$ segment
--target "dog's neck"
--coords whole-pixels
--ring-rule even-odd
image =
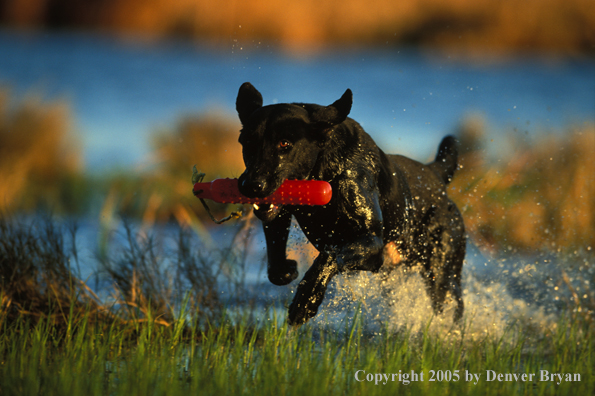
[[[323,144],[318,156],[318,159],[310,175],[310,179],[331,181],[339,175],[343,174],[345,170],[353,168],[350,164],[353,160],[361,155],[366,155],[358,149],[363,146],[359,144],[361,134],[354,133],[357,128],[361,130],[361,126],[354,120],[349,118],[342,123],[334,127],[327,141]]]

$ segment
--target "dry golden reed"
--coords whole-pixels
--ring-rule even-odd
[[[521,251],[579,249],[591,250],[595,248],[595,159],[595,124],[573,127],[564,133],[549,134],[532,143],[526,143],[517,135],[511,135],[508,146],[510,154],[496,163],[490,163],[483,160],[486,155],[480,144],[471,143],[472,149],[461,157],[462,168],[454,178],[449,194],[462,209],[468,231],[478,244],[489,250],[514,249]],[[470,139],[463,134],[461,138],[463,145],[469,145]]]
[[[100,182],[82,173],[81,157],[76,138],[71,132],[68,106],[61,102],[44,103],[36,98],[12,104],[7,91],[0,92],[0,212],[27,212],[45,207],[55,212],[74,213],[89,206],[93,194],[105,195],[101,219],[108,219],[118,215],[127,215],[142,219],[144,226],[171,220],[194,227],[199,233],[209,221],[204,210],[192,194],[191,173],[193,164],[207,174],[207,181],[219,177],[238,177],[243,170],[241,147],[237,142],[240,124],[221,116],[185,117],[170,131],[163,131],[155,136],[153,162],[136,172],[107,176]],[[448,193],[462,209],[468,232],[478,245],[488,250],[513,249],[519,251],[582,249],[592,250],[595,246],[595,125],[585,124],[549,134],[542,133],[532,142],[513,134],[509,135],[507,154],[496,162],[490,162],[483,135],[485,128],[477,119],[469,119],[458,133],[462,144],[461,161],[462,168],[456,175]],[[232,210],[224,205],[213,204],[212,208],[219,218]]]
[[[198,217],[207,220],[207,214],[192,193],[192,168],[195,164],[199,170],[206,173],[205,182],[217,178],[238,177],[244,169],[240,145],[237,141],[240,128],[239,122],[230,120],[221,116],[213,114],[201,117],[184,117],[172,129],[157,132],[153,140],[153,159],[134,175],[120,175],[113,178],[110,183],[111,187],[104,208],[104,215],[108,216],[110,211],[141,218],[145,225],[176,219],[179,223],[197,225]],[[217,216],[222,216],[225,212],[227,205],[209,203]]]
[[[205,39],[226,45],[236,41],[249,46],[263,41],[267,44],[279,45],[292,50],[311,50],[327,44],[418,44],[471,52],[488,50],[494,52],[544,50],[567,54],[592,53],[595,40],[595,17],[592,0],[488,0],[484,1],[462,0],[413,0],[405,1],[383,0],[372,1],[361,0],[321,1],[223,0],[219,1],[199,0],[112,0],[97,2],[82,2],[74,0],[7,1],[0,9],[0,21],[19,26],[51,26],[90,27],[126,33],[141,33],[156,36],[174,35]]]
[[[512,132],[506,139],[504,156],[495,161],[488,159],[495,154],[486,148],[485,126],[481,120],[470,117],[457,133],[461,141],[461,169],[457,172],[448,192],[462,210],[469,233],[476,243],[486,250],[497,251],[512,249],[518,251],[592,249],[595,245],[595,175],[592,171],[595,167],[595,125],[587,124],[552,133],[540,132],[533,142]],[[196,225],[202,222],[206,225],[211,224],[205,212],[191,193],[191,168],[193,164],[206,173],[209,180],[220,177],[238,177],[244,169],[240,147],[237,141],[239,124],[222,118],[201,117],[183,119],[173,131],[162,133],[154,139],[156,165],[152,171],[145,171],[137,184],[122,181],[112,186],[120,197],[120,208],[128,208],[129,213],[142,218],[145,224],[174,219],[183,224]],[[213,204],[219,215],[229,214],[230,208]]]
[[[34,209],[41,201],[56,209],[70,209],[60,207],[61,186],[66,179],[82,171],[82,160],[77,140],[71,130],[71,117],[68,106],[62,102],[44,103],[39,99],[33,97],[16,104],[11,103],[10,96],[7,90],[0,90],[0,173],[2,181],[0,185],[0,211],[13,210]]]

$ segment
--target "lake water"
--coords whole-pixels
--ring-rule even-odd
[[[157,129],[173,125],[178,116],[216,110],[235,118],[235,98],[240,84],[249,80],[263,93],[265,104],[279,102],[308,102],[331,104],[349,87],[354,91],[354,103],[351,115],[389,152],[408,154],[424,160],[433,154],[442,136],[453,131],[466,115],[480,113],[486,119],[490,134],[497,139],[505,131],[513,129],[531,135],[543,130],[559,130],[569,125],[595,121],[595,61],[591,59],[576,61],[531,57],[488,64],[475,64],[453,61],[447,54],[430,56],[411,50],[398,50],[393,47],[364,50],[332,50],[299,59],[287,56],[276,48],[263,45],[247,50],[230,42],[229,49],[216,49],[194,43],[170,41],[150,42],[130,39],[125,41],[107,35],[60,33],[30,33],[0,31],[0,85],[8,86],[18,99],[29,93],[40,93],[46,98],[66,98],[72,106],[76,131],[81,134],[87,166],[96,171],[118,166],[128,167],[138,162],[150,152],[150,137]]]

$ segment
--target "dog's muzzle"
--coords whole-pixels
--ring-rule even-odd
[[[238,188],[241,194],[247,197],[252,198],[263,198],[271,194],[274,190],[270,192],[267,189],[267,183],[263,180],[254,179],[254,180],[247,177],[242,174],[238,181]]]
[[[238,180],[238,188],[240,193],[250,198],[263,198],[273,193],[275,189],[268,191],[270,186],[263,180],[253,180],[242,174]],[[255,216],[264,222],[268,222],[274,219],[279,213],[281,209],[282,205],[264,204],[255,204],[253,205]]]

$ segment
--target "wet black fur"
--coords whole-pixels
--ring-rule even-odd
[[[239,180],[240,191],[248,197],[265,197],[275,191],[285,179],[327,180],[332,186],[332,199],[326,206],[307,206],[261,207],[254,213],[262,220],[266,239],[269,281],[277,285],[286,285],[298,277],[297,262],[286,258],[286,245],[292,215],[296,219],[307,238],[320,252],[299,284],[288,314],[288,322],[294,326],[304,323],[316,314],[331,278],[339,273],[358,270],[377,272],[383,265],[383,251],[386,244],[393,242],[403,256],[403,265],[419,265],[435,312],[441,313],[447,290],[451,292],[457,303],[454,318],[457,322],[462,316],[464,307],[462,298],[461,275],[466,243],[463,220],[456,206],[446,195],[446,188],[457,167],[456,140],[450,135],[443,139],[434,162],[425,165],[400,155],[386,155],[357,122],[347,117],[352,106],[352,92],[348,89],[340,99],[328,106],[298,103],[263,106],[262,95],[249,83],[244,83],[239,90],[236,106],[243,127],[239,136],[246,168]]]

